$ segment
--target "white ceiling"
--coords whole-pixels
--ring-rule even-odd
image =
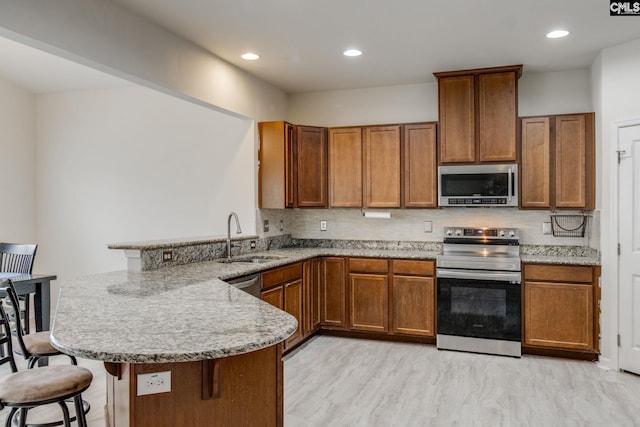
[[[290,93],[406,84],[433,81],[432,72],[523,63],[525,73],[588,68],[599,51],[603,48],[640,38],[640,16],[610,17],[607,0],[314,0],[113,0],[138,14],[203,47],[230,62]],[[0,74],[22,86],[37,93],[119,86],[130,84],[118,78],[0,37],[0,58],[12,58],[0,61]],[[546,31],[564,27],[572,33],[567,38],[552,40],[545,38]],[[259,61],[247,62],[238,57],[246,51],[254,51],[262,55]],[[358,58],[343,57],[342,51],[353,46],[365,52]]]

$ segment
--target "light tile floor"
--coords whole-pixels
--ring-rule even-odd
[[[640,426],[640,377],[630,374],[603,370],[593,363],[524,355],[521,359],[437,350],[434,346],[320,336],[311,340],[285,359],[285,427],[338,427],[485,426],[489,427],[506,426],[600,426],[613,427]],[[81,360],[80,364],[94,371],[93,385],[83,396],[93,405],[89,415],[89,426],[104,427],[105,375],[101,362]],[[59,416],[55,408],[37,417]],[[5,410],[0,412],[0,426],[4,423]],[[3,366],[0,375],[9,371]],[[55,363],[66,363],[64,357]]]

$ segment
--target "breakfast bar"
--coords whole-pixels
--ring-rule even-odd
[[[282,377],[281,342],[298,328],[294,317],[215,278],[207,279],[203,275],[186,268],[148,272],[121,271],[79,278],[62,283],[51,334],[52,343],[63,352],[80,357],[104,361],[107,372],[107,413],[109,427],[152,425],[156,426],[197,425],[227,426],[244,425],[282,426]]]

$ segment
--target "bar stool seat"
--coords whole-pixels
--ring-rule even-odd
[[[21,371],[11,374],[0,379],[0,402],[6,406],[24,405],[29,406],[43,402],[52,402],[67,399],[85,390],[91,385],[93,374],[86,368],[73,365],[56,365],[47,367]]]

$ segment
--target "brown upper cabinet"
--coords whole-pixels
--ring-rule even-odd
[[[351,128],[335,128],[329,129],[329,206],[334,207],[362,207],[362,202],[363,185],[362,178],[362,127],[353,127]]]
[[[437,207],[437,172],[436,123],[421,123],[403,125],[404,154],[403,177],[403,207],[408,208],[424,208]]]
[[[594,130],[595,122],[594,113],[576,114],[521,118],[521,137],[522,153],[520,201],[522,208],[560,209],[580,209],[593,210],[595,206],[595,137]]]
[[[522,65],[510,66],[434,73],[438,80],[439,104],[439,164],[499,162],[517,162],[517,82],[522,72]]]
[[[259,163],[259,207],[267,209],[279,209],[287,207],[327,207],[328,203],[327,174],[327,129],[318,127],[297,126],[281,121],[274,122],[262,122],[258,123],[260,140]]]
[[[363,128],[363,145],[364,149],[363,156],[364,182],[364,207],[371,208],[398,208],[401,204],[401,134],[399,125],[391,126],[373,126]]]

